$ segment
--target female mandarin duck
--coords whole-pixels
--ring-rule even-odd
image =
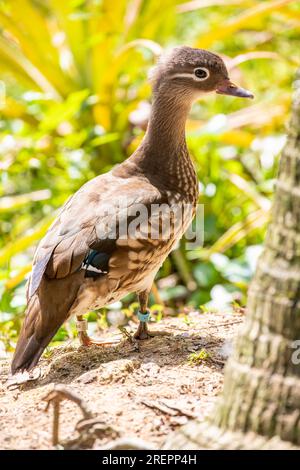
[[[178,203],[189,204],[195,209],[198,195],[196,174],[187,149],[185,138],[185,124],[191,105],[202,93],[211,92],[249,98],[254,97],[251,93],[231,83],[223,59],[208,51],[186,47],[177,47],[159,61],[152,76],[153,98],[152,110],[148,127],[144,139],[132,156],[106,174],[98,176],[84,185],[65,203],[58,216],[37,248],[28,287],[28,307],[12,363],[12,373],[32,369],[37,363],[43,351],[64,321],[72,315],[77,315],[79,335],[82,345],[105,344],[90,339],[82,315],[88,311],[116,301],[133,291],[137,293],[140,305],[139,317],[140,323],[135,335],[136,339],[145,339],[150,335],[147,328],[148,312],[147,307],[148,295],[157,271],[176,243],[180,239],[193,216],[193,209],[179,229],[171,231],[168,238],[139,237],[128,238],[120,236],[120,224],[130,221],[139,207],[165,203],[168,207]],[[117,227],[112,227],[117,219]]]

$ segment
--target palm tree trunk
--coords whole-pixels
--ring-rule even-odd
[[[300,448],[300,353],[294,348],[300,349],[300,151],[300,80],[298,79],[293,103],[292,116],[288,133],[288,139],[282,155],[271,221],[267,234],[264,251],[259,260],[255,276],[250,286],[246,319],[237,339],[234,352],[226,367],[223,391],[213,417],[204,423],[192,422],[170,438],[164,447],[189,449],[206,448]]]

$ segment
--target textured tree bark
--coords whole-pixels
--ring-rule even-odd
[[[213,416],[204,423],[192,422],[168,439],[164,447],[166,449],[226,448],[230,449],[249,448],[267,449],[286,448],[300,448],[300,356],[295,349],[300,338],[300,72],[297,81],[287,142],[282,155],[272,214],[272,220],[268,229],[263,253],[259,260],[255,276],[250,286],[246,319],[237,339],[234,352],[226,367],[224,389]]]

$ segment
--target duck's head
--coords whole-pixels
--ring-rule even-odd
[[[162,56],[158,64],[153,71],[151,77],[153,84],[154,92],[166,90],[193,96],[195,100],[199,94],[207,92],[215,92],[220,94],[229,95],[246,98],[254,98],[253,94],[250,92],[233,84],[230,80],[227,69],[222,59],[217,55],[206,50],[193,48],[185,46],[175,48],[168,54]]]

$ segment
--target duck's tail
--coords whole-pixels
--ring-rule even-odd
[[[37,363],[44,350],[49,343],[61,324],[61,321],[53,323],[50,326],[49,322],[43,322],[39,299],[37,295],[34,295],[31,300],[28,306],[25,319],[23,323],[11,365],[11,370],[12,374],[23,371],[30,371]]]

